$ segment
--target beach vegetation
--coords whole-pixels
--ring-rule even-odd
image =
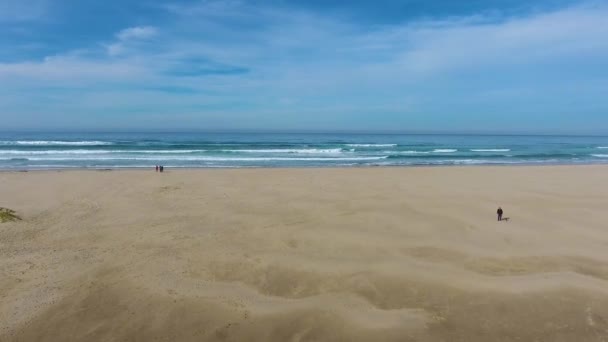
[[[3,223],[13,221],[18,221],[22,219],[17,215],[15,211],[7,208],[0,207],[0,223]]]

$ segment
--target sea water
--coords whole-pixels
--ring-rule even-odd
[[[526,165],[559,164],[593,164],[608,163],[608,137],[593,136],[439,135],[402,134],[368,134],[236,133],[6,133],[0,133],[0,169],[11,170],[79,168],[149,168],[159,165],[171,168],[297,167],[409,166],[438,165]]]

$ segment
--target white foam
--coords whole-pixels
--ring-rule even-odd
[[[204,150],[200,149],[198,150],[114,150],[110,152],[115,153],[133,153],[154,154],[185,154],[192,153],[207,152],[207,150]]]
[[[205,152],[207,150],[47,150],[35,151],[13,150],[0,150],[0,155],[5,154],[30,155],[61,155],[68,154],[66,155],[74,154],[78,155],[83,154],[99,154],[122,153],[131,153],[154,154],[180,154],[201,152]]]
[[[456,149],[436,149],[431,152],[435,153],[453,153],[459,151]]]
[[[233,158],[227,157],[204,157],[206,156],[196,157],[165,156],[161,158],[155,157],[118,157],[66,158],[44,157],[33,157],[23,158],[23,160],[36,161],[100,161],[123,160],[135,160],[158,161],[163,161],[167,160],[176,161],[346,161],[369,160],[377,160],[389,158],[388,156],[368,157],[343,157],[306,158],[274,157],[237,157]],[[11,160],[16,158],[6,158],[0,157],[0,160]]]
[[[512,150],[508,149],[472,149],[469,151],[476,152],[508,152]]]
[[[608,154],[592,154],[592,156],[599,158],[608,158]]]
[[[444,162],[452,164],[461,165],[470,165],[483,164],[486,162],[482,160],[467,159],[463,159],[461,160],[448,160],[444,161]]]
[[[337,148],[335,149],[239,149],[223,150],[219,150],[219,152],[247,153],[283,153],[304,154],[325,154],[327,153],[332,154],[341,153],[342,149]]]
[[[597,146],[599,147],[595,147],[598,149],[608,149],[608,146]]]
[[[346,146],[353,147],[394,147],[398,145],[396,144],[346,144]]]
[[[114,144],[110,142],[98,141],[0,141],[0,145],[31,145],[35,146],[40,145],[55,145],[76,146],[83,146],[106,145],[110,145]]]
[[[408,150],[406,151],[382,151],[382,153],[389,154],[428,154],[431,152],[425,151],[418,151],[412,150]]]
[[[446,162],[452,163],[456,165],[478,165],[499,164],[520,164],[525,163],[527,162],[517,161],[493,160],[481,160],[466,159],[462,160],[450,160]]]
[[[104,150],[54,150],[34,151],[12,150],[0,150],[0,155],[4,154],[27,155],[54,155],[73,154],[77,155],[82,154],[102,154],[111,153],[114,151]]]

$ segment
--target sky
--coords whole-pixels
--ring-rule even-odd
[[[211,0],[0,0],[0,130],[161,130],[348,131],[608,134],[608,1],[538,0],[400,0],[375,1],[295,0],[221,1]]]

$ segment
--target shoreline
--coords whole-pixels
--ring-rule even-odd
[[[165,173],[171,171],[193,171],[216,170],[320,170],[377,169],[415,169],[426,168],[430,169],[471,168],[514,168],[575,167],[608,167],[608,162],[600,162],[596,163],[541,163],[495,164],[470,164],[448,165],[381,165],[375,166],[371,165],[351,166],[291,166],[239,166],[197,167],[163,166],[166,168]],[[105,167],[96,168],[90,167],[74,167],[23,169],[0,169],[0,173],[56,172],[85,171],[150,171],[155,172],[153,165],[148,167],[115,167],[111,168]]]

